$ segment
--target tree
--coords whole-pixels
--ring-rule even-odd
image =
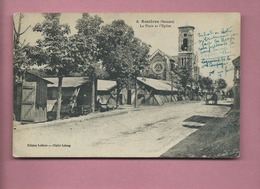
[[[213,88],[213,80],[211,78],[207,77],[202,77],[199,81],[200,88],[203,90],[207,90],[207,92],[210,92]]]
[[[13,24],[13,28],[14,32],[13,36],[14,48],[13,54],[14,60],[14,64],[13,68],[14,72],[14,82],[16,82],[20,81],[24,79],[24,74],[28,68],[29,68],[32,63],[30,59],[27,54],[28,46],[28,44],[25,44],[25,39],[22,43],[21,40],[21,36],[25,34],[31,26],[30,25],[24,29],[22,32],[22,21],[24,18],[24,14],[20,13],[15,16],[19,16],[17,25],[16,25],[14,20]]]
[[[58,78],[58,89],[57,110],[57,115],[56,119],[60,119],[60,115],[62,94],[62,83],[63,77],[68,75],[72,72],[74,72],[78,69],[78,65],[72,57],[71,50],[72,44],[68,36],[70,32],[70,27],[66,24],[60,24],[60,14],[56,13],[46,13],[42,15],[44,16],[44,22],[36,24],[33,28],[33,31],[37,32],[41,32],[43,39],[37,39],[35,47],[31,48],[31,56],[36,62],[37,60],[38,65],[45,65],[45,69],[50,73],[54,75]]]
[[[96,84],[96,80],[99,75],[102,74],[102,70],[99,63],[99,54],[100,52],[98,46],[98,38],[101,28],[101,24],[103,23],[102,19],[98,16],[96,15],[91,17],[88,13],[84,13],[81,18],[77,20],[76,28],[78,31],[71,39],[73,42],[73,54],[77,62],[81,65],[82,65],[82,70],[83,68],[85,74],[91,78],[92,84],[92,109],[93,113],[95,111],[96,95],[95,93],[96,89],[95,90]]]
[[[180,79],[179,78],[179,82],[184,90],[184,91],[186,95],[188,88],[188,84],[190,87],[190,97],[192,100],[193,96],[193,91],[192,87],[193,89],[193,84],[195,81],[193,78],[190,68],[186,67],[182,67],[180,68],[176,71],[176,72]]]
[[[138,101],[137,92],[137,77],[140,76],[147,66],[148,64],[149,58],[149,54],[150,46],[143,42],[139,39],[138,38],[134,38],[134,39],[130,45],[131,45],[130,49],[132,52],[133,62],[128,62],[130,63],[129,75],[130,79],[134,80],[135,82],[135,100],[134,106],[136,109],[137,105],[137,99]]]
[[[118,107],[119,101],[119,94],[121,89],[129,83],[129,80],[135,79],[136,83],[136,78],[142,71],[146,65],[148,61],[149,46],[134,36],[134,32],[132,28],[126,24],[123,20],[115,20],[110,24],[103,26],[99,38],[99,47],[101,51],[101,59],[108,73],[112,79],[116,80],[117,84],[117,98],[116,103]]]
[[[233,87],[229,89],[228,88],[226,95],[227,98],[234,98],[234,88]]]
[[[216,79],[217,88],[218,90],[222,90],[226,88],[227,86],[227,85],[226,81],[222,78],[221,78],[217,80]]]
[[[171,84],[175,86],[177,88],[178,92],[178,97],[180,97],[180,92],[183,91],[184,88],[183,87],[181,83],[181,77],[179,76],[177,71],[178,67],[175,68],[175,69],[171,71]]]

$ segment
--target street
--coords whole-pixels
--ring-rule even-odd
[[[137,109],[132,109],[123,114],[105,116],[106,111],[102,117],[85,120],[76,120],[59,123],[58,120],[55,124],[46,126],[26,125],[14,125],[13,137],[14,141],[13,148],[15,156],[22,157],[158,157],[189,135],[197,130],[201,127],[203,127],[203,123],[188,123],[183,121],[194,115],[216,117],[223,117],[230,110],[230,106],[220,105],[207,105],[202,101],[195,102],[169,103],[162,106],[143,106]]]

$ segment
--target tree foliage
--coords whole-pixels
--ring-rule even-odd
[[[181,68],[177,69],[176,73],[179,77],[179,82],[182,87],[185,91],[186,93],[187,87],[188,85],[192,86],[192,85],[194,81],[194,80],[192,76],[191,70],[187,67],[179,67]]]
[[[100,57],[104,66],[110,77],[112,79],[117,81],[117,106],[118,104],[118,98],[120,90],[125,86],[127,86],[131,80],[136,80],[136,78],[144,69],[148,62],[150,46],[143,42],[139,39],[134,36],[134,30],[129,26],[122,20],[115,20],[110,24],[103,26],[99,36],[99,48],[101,52]]]
[[[96,15],[92,16],[87,13],[83,13],[81,18],[77,20],[76,29],[77,29],[77,33],[73,36],[71,38],[72,43],[73,41],[72,48],[73,56],[76,61],[77,62],[81,65],[81,69],[85,75],[89,76],[91,78],[92,84],[92,111],[95,111],[96,95],[95,93],[96,89],[96,80],[97,76],[101,76],[98,74],[102,74],[102,68],[100,67],[99,60],[99,54],[100,52],[98,48],[98,42],[99,44],[98,38],[101,28],[101,24],[103,23],[102,19],[98,16]]]
[[[72,49],[75,61],[82,65],[82,70],[90,77],[96,77],[101,72],[101,68],[99,63],[99,58],[100,50],[98,47],[98,42],[99,44],[98,38],[101,29],[101,25],[104,21],[100,17],[96,15],[92,16],[87,13],[83,13],[85,14],[82,14],[82,18],[78,19],[77,22],[76,26],[77,32],[74,36],[71,37],[72,45]]]
[[[217,89],[220,90],[222,90],[226,88],[227,87],[227,83],[226,82],[223,78],[218,78],[220,79],[216,80],[217,85]]]
[[[13,66],[14,78],[14,82],[20,82],[24,79],[24,75],[26,71],[30,69],[30,67],[32,64],[32,62],[27,53],[28,49],[28,46],[22,46],[18,45],[14,50],[13,55]]]
[[[38,23],[33,27],[33,31],[37,32],[41,32],[43,39],[38,39],[36,42],[36,47],[32,48],[32,54],[35,60],[37,61],[38,65],[46,65],[45,70],[46,68],[49,72],[58,77],[62,77],[68,75],[72,72],[77,71],[78,67],[77,63],[73,59],[70,48],[72,43],[69,39],[70,29],[69,25],[60,23],[60,14],[56,13],[44,13],[43,15],[45,19],[42,23]]]
[[[30,51],[31,57],[40,65],[44,65],[48,73],[54,75],[58,78],[58,87],[57,110],[57,115],[56,119],[60,119],[60,115],[62,94],[62,80],[64,76],[68,76],[71,73],[77,71],[79,67],[77,63],[73,57],[71,49],[72,43],[69,38],[70,31],[70,27],[66,24],[60,24],[60,13],[46,13],[42,15],[44,16],[44,22],[36,24],[33,28],[33,31],[37,32],[41,32],[43,38],[36,41],[36,46],[31,48]]]
[[[14,32],[13,37],[14,48],[13,53],[13,58],[14,66],[13,64],[14,78],[14,82],[21,82],[22,79],[23,81],[23,76],[27,69],[28,70],[29,69],[32,63],[32,62],[28,55],[28,51],[29,47],[28,44],[25,43],[25,39],[22,43],[21,40],[21,36],[26,33],[31,26],[30,25],[25,28],[27,29],[22,30],[22,21],[24,18],[24,14],[20,13],[15,16],[18,16],[18,21],[16,26],[15,21],[13,24],[13,28]]]
[[[134,32],[132,28],[126,24],[123,20],[116,20],[109,24],[104,26],[101,31],[99,38],[100,42],[99,47],[102,52],[100,57],[107,71],[111,78],[117,81],[120,86],[122,86],[128,82],[129,78],[134,78],[139,75],[146,65],[148,61],[149,45],[143,42],[139,39],[134,36]]]
[[[201,89],[203,90],[207,90],[208,92],[212,90],[213,88],[213,80],[211,78],[207,77],[202,77],[201,79],[200,77],[199,84]]]
[[[177,88],[179,93],[184,90],[184,88],[181,82],[182,80],[182,79],[179,75],[176,67],[175,70],[171,72],[171,78],[175,87]]]

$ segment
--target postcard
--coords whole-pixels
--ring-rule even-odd
[[[14,72],[13,91],[13,156],[20,158],[164,158],[238,158],[240,154],[240,13],[225,12],[227,13],[18,13],[14,14],[13,39],[13,68]]]

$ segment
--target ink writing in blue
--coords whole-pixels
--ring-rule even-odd
[[[228,72],[232,70],[232,67],[230,65],[231,60],[234,58],[233,51],[236,47],[236,39],[237,35],[238,34],[233,31],[232,27],[228,27],[224,28],[219,29],[221,30],[215,31],[211,30],[204,32],[198,33],[198,43],[199,45],[198,50],[200,54],[201,60],[202,68],[208,67],[209,68],[214,68],[213,70],[209,71],[209,76],[214,76],[212,75],[216,74],[216,76],[221,77]],[[216,72],[215,69],[219,69]]]

